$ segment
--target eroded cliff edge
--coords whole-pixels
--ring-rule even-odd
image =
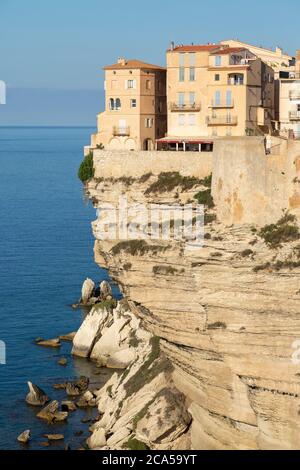
[[[155,443],[148,435],[152,428],[159,427],[157,422],[149,421],[162,406],[156,407],[155,413],[143,410],[144,423],[138,436],[141,441],[154,448],[229,449],[299,449],[300,413],[300,365],[292,361],[294,342],[300,339],[300,245],[297,237],[271,248],[258,233],[259,227],[244,224],[227,226],[215,220],[211,211],[206,221],[204,247],[197,249],[189,250],[186,243],[174,240],[140,241],[100,241],[97,220],[93,225],[95,239],[95,258],[97,263],[108,268],[111,276],[122,288],[130,315],[138,319],[143,336],[149,334],[159,339],[161,354],[168,362],[168,367],[157,375],[160,381],[163,373],[163,383],[157,386],[154,379],[150,384],[152,397],[148,406],[152,405],[156,393],[166,389],[174,395],[171,408],[174,412],[174,403],[184,403],[179,414],[182,427],[173,437],[169,430],[165,442],[159,438]],[[126,194],[131,203],[186,203],[203,189],[200,181],[185,185],[181,180],[176,188],[161,188],[155,192],[148,189],[157,187],[158,175],[149,175],[139,178],[101,178],[90,180],[87,190],[96,207],[103,207],[104,203],[116,204],[121,193]],[[134,420],[139,412],[137,408],[128,415],[121,405],[117,418],[110,427],[106,420],[100,422],[99,429],[105,425],[107,434],[117,425],[118,432],[126,423],[127,435],[134,436]],[[107,389],[100,397],[107,399]],[[129,369],[139,363],[137,359]],[[115,416],[115,411],[110,409],[110,413]]]

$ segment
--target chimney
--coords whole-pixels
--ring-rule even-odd
[[[175,45],[174,41],[172,41],[170,46],[170,50],[173,51],[174,51],[175,47]]]
[[[118,64],[120,64],[124,66],[126,65],[126,60],[124,59],[126,58],[120,57],[118,59]]]
[[[279,46],[276,46],[276,51],[275,49],[276,53],[277,54],[281,56],[283,53],[282,47],[281,49]]]

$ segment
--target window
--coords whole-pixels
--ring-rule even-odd
[[[226,104],[227,106],[231,106],[232,102],[232,94],[231,90],[228,90],[226,93]]]
[[[115,108],[115,104],[114,99],[111,98],[109,101],[109,108],[110,110],[114,110]]]
[[[196,118],[195,114],[189,114],[189,125],[193,126],[196,125]]]
[[[189,97],[189,103],[190,105],[194,105],[196,101],[196,97],[195,92],[190,92]]]
[[[195,67],[190,67],[189,72],[189,77],[190,81],[195,81]]]
[[[222,60],[221,56],[215,56],[215,66],[221,66]]]
[[[184,126],[185,124],[185,115],[183,114],[179,114],[178,117],[178,122],[179,126]]]
[[[215,81],[220,81],[220,75],[219,74],[215,74]]]
[[[190,53],[189,56],[189,62],[191,67],[195,66],[195,62],[196,54],[194,53]]]
[[[178,103],[179,107],[184,107],[185,101],[185,93],[182,93],[182,92],[178,94]]]
[[[179,63],[180,67],[185,65],[185,55],[184,53],[180,53],[179,56]]]
[[[184,82],[185,78],[185,71],[184,67],[180,67],[179,70],[179,80],[180,82]]]
[[[153,118],[146,118],[145,121],[145,127],[148,128],[152,128],[153,124],[153,120],[154,122]]]
[[[162,113],[163,111],[163,102],[161,101],[159,101],[158,105],[158,109],[159,113]]]
[[[147,90],[151,90],[151,81],[150,80],[146,80],[146,88]]]
[[[117,110],[121,109],[121,101],[118,97],[115,101],[115,109]]]
[[[215,94],[215,105],[217,106],[221,105],[221,93],[220,91],[216,91]]]
[[[136,87],[136,80],[127,80],[126,83],[126,89],[135,89]]]
[[[131,99],[131,108],[136,108],[137,106],[137,100],[135,99]]]

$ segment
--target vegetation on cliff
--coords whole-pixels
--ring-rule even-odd
[[[299,228],[296,222],[296,218],[294,215],[286,213],[276,224],[271,224],[266,226],[261,229],[259,233],[260,237],[264,239],[265,243],[271,248],[276,248],[280,247],[282,243],[298,240],[300,236]]]
[[[202,180],[195,177],[183,176],[178,172],[163,172],[158,175],[157,180],[150,185],[144,194],[156,193],[171,192],[177,187],[181,187],[183,191],[191,189],[197,185],[200,185]]]
[[[93,178],[94,174],[93,158],[93,154],[91,151],[84,159],[81,164],[78,171],[78,176],[80,180],[84,183],[88,181]]]

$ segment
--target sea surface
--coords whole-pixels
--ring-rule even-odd
[[[0,128],[0,340],[6,345],[6,365],[0,364],[0,449],[62,449],[68,443],[72,449],[77,449],[88,435],[88,425],[80,421],[87,416],[88,411],[77,411],[71,414],[67,424],[48,426],[36,417],[37,409],[28,406],[24,399],[28,391],[27,384],[28,379],[39,386],[53,399],[65,399],[65,392],[53,390],[53,385],[83,375],[90,375],[92,384],[99,385],[109,379],[110,371],[99,369],[87,360],[70,358],[71,343],[64,343],[59,350],[38,347],[33,343],[36,337],[51,338],[78,329],[86,312],[71,309],[70,305],[79,300],[82,283],[88,276],[98,282],[108,278],[106,271],[99,268],[94,262],[91,223],[95,218],[95,209],[85,200],[82,186],[77,177],[77,171],[83,155],[83,146],[87,144],[94,129],[84,128]],[[64,441],[45,447],[44,433],[61,433],[65,435]],[[32,439],[28,447],[17,443],[17,436],[26,429],[31,429]],[[65,368],[56,363],[62,357],[68,358],[68,364]],[[74,436],[79,432],[83,432],[82,436]],[[88,417],[93,418],[94,409]],[[118,295],[117,286],[113,292]]]

